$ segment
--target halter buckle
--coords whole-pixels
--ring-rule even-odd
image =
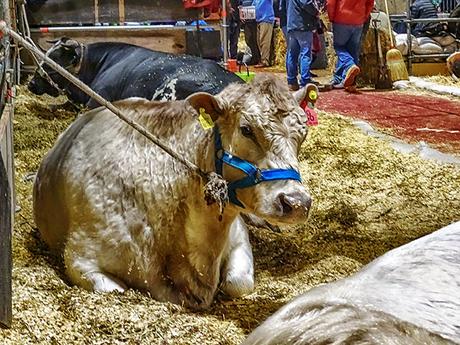
[[[254,175],[255,177],[254,181],[256,184],[260,182],[261,182],[262,176],[262,172],[258,167]]]

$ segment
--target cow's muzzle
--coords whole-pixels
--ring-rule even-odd
[[[281,192],[277,197],[275,202],[276,204],[276,208],[280,210],[281,217],[286,217],[296,219],[303,219],[308,217],[308,214],[312,204],[312,198],[306,193],[299,192],[285,193]]]

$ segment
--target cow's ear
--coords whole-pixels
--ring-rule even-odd
[[[305,101],[308,105],[308,103],[315,104],[318,97],[318,93],[319,93],[317,86],[313,84],[307,84],[306,86],[293,93],[293,95],[298,104],[300,105]]]
[[[51,44],[55,44],[59,42],[64,43],[69,40],[70,40],[70,38],[65,36],[62,37],[57,39],[50,40],[46,40],[46,42]]]
[[[67,39],[66,41],[62,43],[62,46],[66,48],[70,48],[72,49],[77,48],[81,45],[75,40],[71,39]]]
[[[200,115],[203,111],[210,115],[213,121],[216,121],[222,112],[222,110],[216,98],[212,95],[208,93],[203,92],[199,92],[191,95],[186,98],[186,100]]]
[[[54,45],[55,44],[61,40],[62,39],[55,39],[53,40],[46,40],[46,42]]]

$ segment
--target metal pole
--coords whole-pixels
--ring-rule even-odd
[[[96,32],[101,31],[105,32],[122,31],[138,31],[158,29],[163,29],[165,28],[170,29],[174,28],[174,25],[167,24],[163,25],[134,25],[112,26],[74,26],[76,27],[68,26],[64,26],[33,28],[30,31],[33,33],[41,32],[39,33],[62,32],[76,33],[79,32]]]
[[[407,0],[407,10],[406,8],[407,14],[407,20],[406,24],[407,36],[407,44],[408,48],[407,55],[407,60],[408,74],[411,75],[412,73],[412,38],[411,29],[412,31],[411,24],[412,26],[411,17],[411,0]]]
[[[224,68],[227,68],[228,64],[227,62],[228,60],[228,28],[229,26],[227,20],[227,0],[222,0],[222,34],[223,58]]]
[[[3,99],[2,102],[7,102],[0,116],[0,327],[10,327],[12,319],[12,265],[11,240],[14,216],[14,179],[12,133],[12,120],[13,110],[12,97],[8,96],[8,100]],[[14,88],[12,84],[14,80],[12,58],[11,49],[9,43],[9,37],[0,37],[2,44],[5,44],[5,54],[3,58],[3,74],[4,84],[0,93],[6,92],[10,92],[14,93]],[[7,22],[11,24],[11,5],[10,0],[1,0],[0,5],[0,14]]]
[[[452,22],[456,23],[460,22],[460,18],[445,18],[439,17],[437,18],[427,18],[409,19],[403,20],[404,22],[419,23],[430,23],[437,22],[435,23],[444,22]]]

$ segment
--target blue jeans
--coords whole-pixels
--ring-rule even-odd
[[[281,25],[281,28],[284,38],[287,44],[287,36],[288,38],[287,34],[288,36],[287,29],[287,25],[283,25],[282,27]]]
[[[288,84],[293,85],[299,83],[297,78],[299,71],[299,63],[300,65],[300,74],[301,76],[299,86],[304,86],[311,80],[310,72],[310,68],[312,60],[312,49],[313,33],[310,31],[290,31],[288,34],[288,38],[286,62],[287,78]]]
[[[336,68],[333,79],[333,83],[341,83],[344,79],[349,68],[359,64],[359,57],[361,46],[361,38],[363,30],[363,25],[350,25],[333,23],[333,43],[337,58]]]

